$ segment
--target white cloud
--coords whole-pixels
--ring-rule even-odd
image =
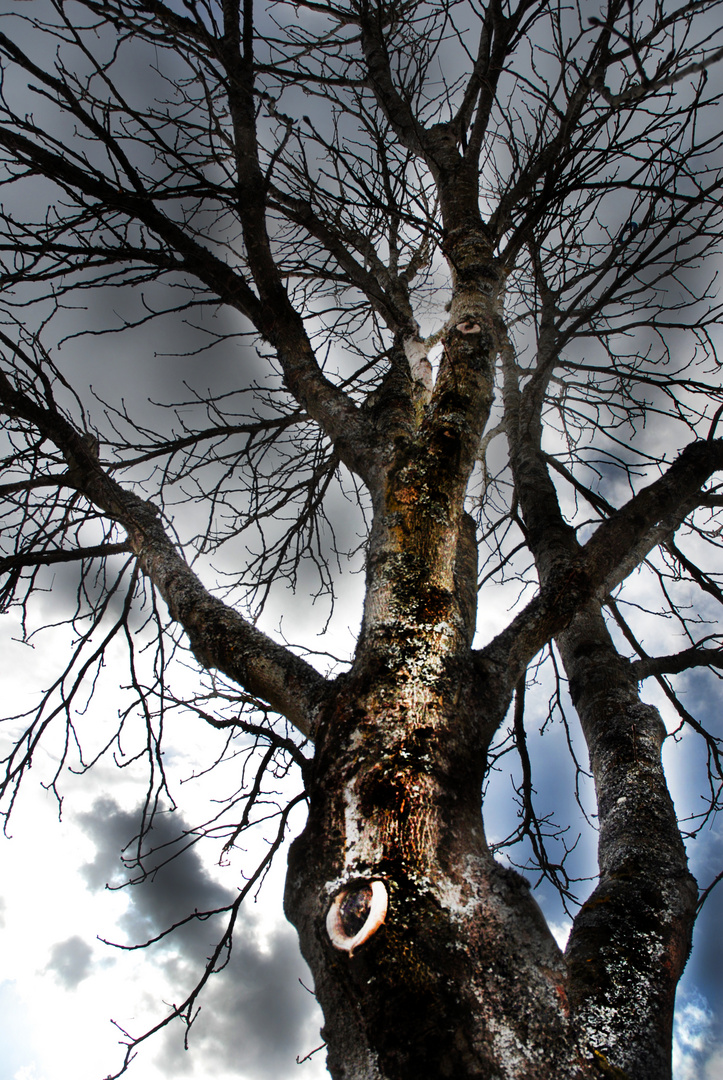
[[[38,1074],[34,1065],[20,1067],[21,1068],[14,1073],[12,1080],[45,1080],[45,1077]]]
[[[549,927],[552,934],[561,950],[565,950],[572,925],[570,919],[557,922],[549,922]]]
[[[719,1044],[711,1053],[706,1062],[704,1068],[703,1080],[719,1080],[723,1075],[723,1044]]]
[[[687,998],[679,1002],[675,1015],[673,1046],[673,1072],[674,1080],[719,1080],[723,1074],[723,1042],[713,1040],[713,1032],[715,1024],[715,1016],[705,998],[695,991]]]
[[[51,958],[47,966],[47,971],[52,971],[55,975],[67,989],[74,989],[90,974],[92,963],[92,947],[78,935],[73,935],[64,941],[55,943],[51,950]]]

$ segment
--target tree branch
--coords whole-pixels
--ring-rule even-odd
[[[179,622],[188,636],[194,655],[204,667],[221,671],[288,718],[304,736],[310,737],[314,716],[327,685],[326,680],[306,662],[272,640],[207,591],[163,529],[156,506],[125,489],[107,474],[87,440],[54,408],[43,407],[12,386],[8,378],[0,372],[0,402],[8,414],[23,418],[60,449],[66,460],[75,488],[126,531],[129,549],[135,553],[141,568],[164,598],[172,618]]]
[[[723,649],[704,648],[698,645],[677,653],[654,657],[646,657],[631,662],[631,673],[638,682],[650,677],[666,674],[674,674],[697,667],[709,667],[723,668]]]

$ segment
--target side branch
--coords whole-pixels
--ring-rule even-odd
[[[125,530],[128,540],[121,548],[134,552],[140,567],[166,601],[170,615],[184,628],[195,656],[205,667],[218,669],[254,696],[264,700],[274,710],[284,715],[304,736],[310,737],[313,718],[328,683],[311,665],[262,633],[234,610],[209,593],[168,536],[160,520],[157,507],[124,488],[106,473],[89,443],[54,407],[44,407],[13,387],[7,376],[0,372],[0,409],[28,422],[59,448],[68,463],[68,477],[78,491]]]
[[[697,645],[677,653],[653,657],[645,657],[631,662],[630,666],[633,677],[639,681],[655,676],[667,674],[677,674],[695,667],[708,667],[723,668],[723,650],[719,648],[707,648]]]
[[[537,595],[519,614],[506,629],[475,655],[482,668],[489,664],[501,672],[510,692],[535,654],[552,638],[566,629],[575,615],[593,598],[603,598],[643,560],[654,546],[668,537],[700,502],[700,489],[715,471],[723,468],[723,440],[700,440],[688,445],[665,474],[643,489],[600,525],[589,541],[575,552],[571,551],[564,569],[550,573]]]
[[[596,583],[596,589],[609,593],[643,560],[656,545],[667,539],[700,502],[700,490],[714,472],[723,468],[723,440],[699,440],[688,445],[663,475],[642,490],[609,518],[601,524],[582,550],[584,559]]]

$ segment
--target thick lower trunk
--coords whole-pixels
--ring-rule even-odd
[[[449,671],[430,686],[379,677],[369,690],[369,673],[344,681],[319,734],[307,826],[290,853],[286,906],[314,976],[317,996],[324,1010],[329,1069],[334,1078],[401,1080],[453,1078],[563,1078],[583,1075],[569,1038],[564,961],[522,877],[494,862],[484,841],[480,808],[480,749],[489,733],[478,716],[479,698],[466,671]],[[344,947],[343,934],[359,938],[373,881],[389,902],[383,921],[349,953]]]

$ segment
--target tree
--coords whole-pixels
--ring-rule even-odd
[[[32,0],[15,6],[0,37],[5,73],[0,139],[7,170],[2,223],[5,310],[0,405],[5,422],[3,601],[31,624],[34,598],[60,566],[78,569],[73,651],[3,758],[6,814],[41,742],[58,723],[66,729],[56,777],[114,752],[122,763],[145,752],[150,776],[134,864],[142,870],[154,814],[168,797],[161,746],[166,715],[181,706],[229,736],[222,757],[246,761],[237,791],[204,827],[232,853],[275,775],[300,770],[309,819],[290,849],[285,904],[314,978],[334,1078],[669,1077],[673,1005],[700,902],[684,846],[720,807],[720,739],[679,700],[680,676],[694,668],[720,670],[718,550],[723,399],[714,336],[721,209],[719,90],[707,72],[723,55],[720,0],[610,0],[596,15],[539,0],[260,3],[249,0]],[[210,347],[234,348],[224,391],[178,390],[164,399],[164,419],[70,386],[69,350],[123,329],[135,350],[172,317],[182,323],[197,368]],[[357,527],[367,588],[354,656],[339,673],[325,674],[257,619],[280,584],[332,599]],[[568,723],[573,788],[590,770],[596,801],[599,876],[590,886],[572,881],[566,827],[538,808],[529,731],[541,714],[533,690],[553,678],[550,714]],[[85,758],[77,704],[116,638],[127,641],[132,701]],[[710,772],[697,816],[679,823],[661,759],[684,728],[700,739]],[[482,824],[484,785],[514,753],[519,826],[494,856]],[[513,859],[554,884],[568,904],[585,888],[563,956]],[[235,913],[283,838],[293,798],[277,807],[275,840],[229,912],[230,922],[193,995],[171,1012],[190,1025],[201,986],[227,955]],[[659,656],[645,650],[642,627],[657,614],[675,641]],[[199,690],[173,691],[169,674],[189,649]],[[662,688],[678,727],[640,696],[648,680]],[[507,626],[493,607],[504,583],[518,593]],[[138,716],[145,732],[129,747]]]

